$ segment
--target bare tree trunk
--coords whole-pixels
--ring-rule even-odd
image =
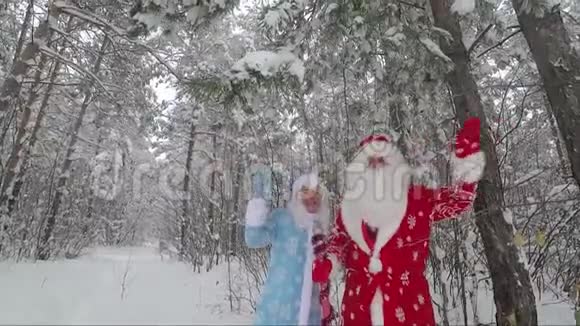
[[[347,92],[347,84],[346,71],[346,67],[343,67],[342,72],[343,90],[342,88],[343,94],[344,108],[345,116],[344,114],[345,119],[345,123],[346,133],[344,133],[344,148],[346,154],[347,152],[346,159],[348,161],[350,161],[352,155],[349,152],[350,147],[351,127],[351,121],[349,113],[349,106]]]
[[[3,177],[0,193],[0,209],[4,212],[8,198],[12,193],[12,188],[14,185],[15,178],[21,167],[20,163],[25,154],[24,153],[27,142],[26,140],[30,138],[30,132],[33,128],[30,126],[32,115],[32,106],[35,102],[40,92],[39,86],[44,68],[48,59],[45,55],[41,55],[37,70],[35,74],[34,81],[30,88],[29,96],[22,111],[20,120],[17,127],[16,136],[12,150],[6,162],[6,170]]]
[[[13,146],[7,161],[0,189],[0,253],[2,250],[4,239],[4,235],[8,230],[9,214],[7,205],[13,190],[17,176],[21,167],[22,158],[24,156],[27,140],[30,136],[32,117],[32,105],[35,103],[40,91],[39,87],[43,71],[47,60],[47,56],[41,55],[40,61],[36,71],[33,84],[31,86],[29,96],[22,111],[20,120],[17,126],[16,135]]]
[[[12,67],[14,67],[17,63],[23,48],[26,38],[28,30],[30,27],[30,23],[32,19],[34,6],[34,0],[30,0],[27,9],[25,16],[22,22],[19,36],[14,53],[12,61]],[[9,114],[10,118],[5,123],[3,116],[4,115],[0,115],[0,123],[4,123],[4,129],[0,138],[0,149],[4,144],[4,140],[12,121],[12,119],[16,114],[13,107],[11,108],[3,114]]]
[[[407,153],[408,151],[406,142],[406,138],[408,135],[405,125],[408,119],[406,112],[402,109],[404,106],[403,101],[399,95],[395,95],[393,96],[389,96],[389,113],[390,127],[398,134],[399,138],[397,141],[399,147],[403,153]]]
[[[539,72],[542,78],[545,90],[564,142],[571,165],[572,175],[580,187],[580,84],[577,79],[580,74],[580,56],[572,46],[570,37],[564,25],[561,15],[559,5],[549,8],[542,8],[541,14],[537,14],[537,10],[530,10],[531,6],[537,9],[545,3],[537,1],[512,0],[512,4],[515,9],[521,29],[529,46]]]
[[[56,221],[56,217],[59,211],[65,192],[66,183],[68,179],[73,160],[73,155],[78,138],[78,134],[82,125],[87,109],[93,97],[92,90],[92,86],[93,82],[91,80],[86,87],[84,93],[84,99],[80,109],[79,113],[72,129],[69,142],[63,163],[59,172],[56,190],[54,197],[52,201],[44,230],[37,253],[37,258],[41,260],[47,260],[50,256],[50,247],[49,243]],[[108,35],[106,36],[101,46],[99,55],[93,68],[93,74],[98,73],[106,49],[109,43]]]
[[[458,275],[460,284],[459,283],[460,292],[461,292],[460,296],[462,307],[462,311],[464,319],[464,326],[468,326],[467,301],[466,293],[465,280],[464,265],[461,259],[460,250],[462,249],[463,243],[460,239],[460,228],[457,220],[452,221],[453,225],[454,233],[454,242],[455,240],[454,249],[454,257],[456,265],[455,267]]]
[[[20,159],[22,160],[20,168],[17,175],[16,180],[12,189],[12,193],[9,197],[8,202],[8,213],[11,214],[15,208],[23,182],[24,177],[30,157],[30,151],[33,149],[38,138],[38,132],[42,125],[48,104],[54,84],[61,66],[60,62],[56,62],[48,85],[43,97],[39,110],[37,114],[35,124],[32,130],[28,144],[25,148],[25,151]]]
[[[0,148],[1,150],[4,146],[6,137],[7,137],[12,125],[13,121],[15,121],[17,113],[17,110],[11,109],[4,118],[0,118],[0,125],[2,129],[1,128],[0,135]]]
[[[87,179],[88,187],[89,191],[87,203],[87,208],[85,217],[85,221],[83,224],[81,232],[84,239],[88,240],[93,236],[89,232],[89,223],[93,218],[95,210],[95,203],[96,199],[95,189],[94,185],[96,180],[90,174]],[[99,150],[101,149],[101,145],[103,141],[103,136],[101,130],[103,123],[104,115],[99,109],[96,115],[94,122],[95,130],[97,134],[97,142],[94,154],[95,159],[99,154]]]
[[[430,0],[436,26],[446,30],[452,35],[453,40],[442,39],[440,43],[442,50],[454,62],[454,69],[445,76],[454,96],[454,102],[458,120],[462,123],[470,116],[477,116],[482,120],[481,137],[481,148],[486,154],[487,163],[483,179],[479,183],[478,191],[474,206],[476,215],[476,224],[483,240],[484,248],[493,284],[494,297],[497,312],[496,317],[498,325],[522,326],[537,325],[537,315],[534,295],[529,274],[522,260],[527,258],[519,256],[518,248],[513,244],[514,226],[504,218],[503,208],[504,202],[501,178],[499,168],[497,154],[474,78],[470,72],[468,53],[462,41],[462,33],[457,16],[451,14],[449,0]]]
[[[88,179],[89,196],[87,206],[86,219],[92,219],[95,208],[95,192],[93,188],[93,182],[94,182],[93,178],[89,176]],[[95,121],[94,122],[95,130],[97,134],[97,146],[94,153],[95,159],[99,154],[99,150],[103,139],[101,131],[103,115],[101,112],[97,112]],[[89,230],[83,229],[83,235]]]
[[[216,171],[211,171],[210,182],[209,196],[211,200],[208,203],[208,218],[209,232],[210,232],[208,240],[209,244],[208,259],[208,264],[206,267],[206,271],[209,271],[213,266],[214,252],[217,252],[216,247],[214,243],[214,236],[217,227],[215,210],[214,205],[211,201],[214,198],[216,182],[215,177]],[[217,161],[216,153],[217,149],[217,139],[215,133],[212,137],[212,163]],[[214,132],[218,129],[214,127],[212,129]]]
[[[238,239],[238,235],[240,223],[240,200],[242,196],[242,187],[243,181],[244,167],[241,160],[237,160],[235,164],[236,164],[236,171],[235,182],[233,186],[232,193],[233,208],[232,217],[230,224],[231,229],[229,242],[231,246],[229,250],[228,255],[233,255],[237,256],[239,252]],[[243,155],[236,150],[237,157],[242,157]]]
[[[193,112],[190,129],[190,133],[188,143],[188,147],[185,167],[186,167],[183,180],[183,194],[184,198],[182,200],[182,214],[180,222],[180,243],[181,241],[179,256],[182,261],[187,255],[188,248],[187,243],[190,222],[189,203],[191,198],[190,189],[190,177],[193,155],[193,151],[195,143],[195,135],[197,119],[196,112],[198,108],[193,108]]]
[[[546,95],[543,96],[548,115],[548,120],[550,125],[550,129],[555,143],[556,149],[560,163],[560,167],[561,169],[562,175],[568,175],[569,171],[568,160],[565,154],[566,149],[562,147],[561,141],[561,136],[558,131],[557,124],[552,110],[551,105]]]
[[[45,91],[40,107],[37,114],[35,123],[33,127],[27,144],[25,143],[21,152],[14,159],[13,157],[9,158],[8,162],[12,159],[21,160],[15,163],[17,173],[14,179],[14,184],[11,188],[11,194],[6,193],[10,188],[3,190],[0,194],[4,194],[8,198],[7,203],[3,201],[2,205],[7,205],[7,209],[0,205],[2,211],[7,211],[7,217],[11,216],[16,206],[18,198],[24,182],[24,178],[30,157],[30,151],[34,148],[39,130],[42,125],[48,104],[49,99],[57,77],[60,70],[61,63],[56,61],[52,70],[47,88]],[[72,26],[73,17],[71,17],[68,22],[66,31],[68,32]],[[59,50],[59,54],[63,54],[65,49],[64,47]],[[28,232],[25,232],[22,237],[23,242]]]
[[[38,55],[42,44],[48,44],[53,32],[50,26],[56,26],[60,12],[55,6],[50,6],[48,12],[47,19],[37,27],[32,40],[24,49],[12,67],[11,71],[7,76],[0,88],[0,120],[2,120],[5,114],[11,110],[17,101],[22,87],[22,81]]]
[[[473,271],[472,269],[470,278],[471,282],[471,291],[469,291],[469,296],[473,314],[473,325],[480,325],[480,320],[478,311],[478,288],[479,288],[477,271],[476,270],[476,264]],[[464,246],[462,252],[464,261],[468,261],[474,258],[469,256],[467,251]]]
[[[23,178],[27,168],[30,152],[35,145],[37,139],[37,135],[43,121],[54,84],[59,73],[61,65],[60,61],[55,61],[40,107],[37,113],[35,123],[28,138],[28,143],[23,137],[20,142],[17,135],[17,141],[15,145],[20,145],[21,149],[17,152],[13,151],[6,164],[7,167],[14,167],[10,170],[6,171],[2,185],[0,196],[0,209],[4,209],[4,205],[7,205],[8,216],[10,216],[14,209],[23,183]],[[30,107],[34,102],[38,93],[32,92],[29,99],[30,106],[27,102],[24,113],[30,110]],[[74,19],[70,17],[67,24],[66,31],[69,32],[72,27],[72,23]],[[26,130],[22,128],[25,114],[21,120],[21,128],[23,135]],[[64,52],[65,48],[64,46],[58,51],[61,56]],[[40,80],[40,76],[37,71],[37,78],[35,78],[35,83]],[[45,55],[41,61],[44,66]],[[41,70],[42,66],[38,66],[40,72]],[[30,112],[28,112],[28,117],[30,117]],[[5,201],[5,196],[7,199],[7,204]]]
[[[429,258],[433,271],[433,275],[436,286],[438,284],[441,291],[442,302],[443,306],[437,306],[438,309],[442,318],[442,326],[450,326],[449,317],[448,319],[447,309],[449,305],[448,290],[446,285],[443,281],[442,276],[441,261],[437,255],[437,252],[433,249],[433,245],[429,248],[430,252]]]
[[[34,4],[34,0],[29,0],[29,2],[25,16],[22,23],[20,32],[16,47],[14,53],[12,64],[14,66],[17,62],[22,50],[26,37],[33,14]]]
[[[40,92],[40,84],[43,72],[48,59],[45,55],[41,55],[34,78],[34,81],[30,88],[30,92],[28,98],[20,115],[20,120],[17,124],[16,135],[12,149],[5,165],[5,170],[2,177],[2,183],[0,187],[0,253],[2,250],[4,239],[4,235],[7,231],[8,225],[13,206],[9,204],[14,202],[13,194],[15,186],[20,188],[21,184],[17,184],[19,175],[25,163],[28,152],[28,141],[32,136],[31,128],[32,106],[35,102]],[[26,15],[22,28],[14,59],[16,61],[26,35],[33,5],[31,0]]]

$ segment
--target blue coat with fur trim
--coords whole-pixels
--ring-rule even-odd
[[[252,211],[249,203],[245,233],[245,240],[247,245],[252,248],[260,248],[271,245],[269,266],[267,273],[267,278],[257,308],[254,325],[321,325],[321,312],[318,286],[312,283],[311,272],[312,261],[309,231],[297,225],[289,209],[274,209],[271,214],[261,213],[264,217],[256,221],[251,218],[257,213]]]

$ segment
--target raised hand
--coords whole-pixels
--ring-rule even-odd
[[[455,143],[455,156],[452,158],[453,174],[455,181],[469,183],[475,183],[481,179],[485,166],[485,155],[480,149],[480,122],[479,118],[470,118],[465,121],[463,128],[458,132]]]
[[[271,201],[271,186],[272,178],[269,168],[260,163],[253,166],[254,171],[252,174],[252,192],[254,198],[263,198],[267,201]]]
[[[264,188],[264,176],[259,169],[256,169],[252,176],[252,193],[254,198],[263,198],[264,192],[263,194]]]
[[[463,158],[480,151],[480,118],[470,118],[465,121],[463,128],[458,132],[456,137],[455,146],[455,155],[459,158]]]
[[[269,208],[267,202],[262,198],[252,198],[248,203],[245,216],[246,221],[246,225],[251,226],[257,227],[261,226],[265,224],[268,218],[269,212]]]

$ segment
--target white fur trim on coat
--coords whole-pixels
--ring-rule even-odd
[[[378,257],[374,256],[373,255],[370,259],[369,268],[369,272],[375,274],[381,272],[383,267],[382,264],[382,263]]]
[[[350,214],[342,207],[342,221],[346,232],[349,236],[358,246],[362,250],[370,256],[372,254],[371,250],[365,240],[362,231],[362,221],[360,218],[351,216],[345,216],[345,214]]]
[[[370,308],[371,316],[371,322],[373,326],[384,325],[383,297],[382,292],[378,287],[373,297]]]
[[[463,158],[459,158],[454,155],[451,159],[451,164],[453,176],[454,181],[458,182],[473,183],[478,182],[481,178],[483,174],[485,166],[485,154],[481,151]]]
[[[312,243],[308,240],[306,247],[306,259],[304,268],[303,273],[303,281],[300,304],[298,320],[298,326],[307,326],[309,323],[309,318],[312,302],[313,285],[312,274],[313,261],[314,259]],[[309,240],[312,238],[313,225],[311,224],[309,225],[307,234]]]
[[[255,227],[259,227],[264,225],[268,217],[269,209],[266,201],[262,198],[254,198],[249,201],[246,211],[245,218],[247,226]]]

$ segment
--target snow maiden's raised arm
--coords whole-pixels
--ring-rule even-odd
[[[245,216],[246,223],[245,230],[245,240],[248,247],[253,248],[260,248],[265,247],[272,243],[273,238],[275,231],[275,218],[273,218],[274,213],[270,213],[270,208],[267,199],[271,199],[271,171],[265,165],[258,163],[252,167],[253,171],[252,176],[252,198],[248,203]]]
[[[477,184],[483,175],[485,164],[485,155],[480,149],[480,121],[477,117],[466,120],[463,127],[459,132],[456,138],[455,145],[455,152],[451,160],[451,166],[453,178],[453,185],[433,190],[433,208],[431,219],[435,222],[455,217],[466,211],[472,204],[475,198],[477,188]]]
[[[253,248],[260,248],[265,247],[271,243],[272,238],[274,231],[274,219],[270,217],[269,207],[266,201],[262,198],[253,198],[248,203],[248,204],[245,216],[246,223],[245,228],[245,240],[248,247]]]

